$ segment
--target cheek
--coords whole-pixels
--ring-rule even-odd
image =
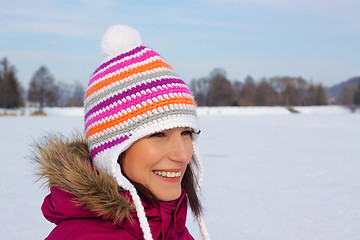
[[[139,154],[135,154],[136,152],[131,151],[127,151],[125,154],[123,161],[122,167],[122,171],[125,176],[134,181],[138,181],[137,173],[136,169],[142,169],[141,162],[137,160],[140,157]]]
[[[161,150],[155,147],[151,148],[144,148],[137,145],[129,149],[125,154],[122,166],[122,170],[125,175],[130,179],[137,182],[142,184],[145,180],[147,173],[151,171],[152,166],[157,163],[159,158]]]

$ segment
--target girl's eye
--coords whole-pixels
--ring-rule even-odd
[[[187,130],[182,132],[182,135],[186,136],[190,136],[192,138],[194,134],[199,135],[200,134],[200,130],[197,132],[195,132],[192,128],[191,130]]]
[[[181,135],[182,134],[184,136],[188,136],[192,137],[193,131],[194,130],[185,130],[187,131],[182,131]]]
[[[165,135],[166,134],[162,132],[159,132],[155,133],[149,136],[152,137],[164,137]]]

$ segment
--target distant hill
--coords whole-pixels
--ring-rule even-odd
[[[354,77],[349,79],[349,80],[342,82],[331,87],[325,88],[327,96],[331,98],[336,98],[340,94],[349,86],[353,86],[357,87],[360,82],[360,76],[356,77]]]

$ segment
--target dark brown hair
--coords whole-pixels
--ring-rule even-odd
[[[197,217],[201,215],[203,209],[200,201],[196,192],[196,189],[198,185],[198,183],[194,177],[192,169],[190,165],[191,164],[188,164],[182,180],[181,185],[182,189],[185,189],[190,207],[194,215]],[[141,184],[134,181],[127,177],[125,173],[123,172],[122,168],[125,157],[126,152],[124,152],[118,157],[118,162],[120,165],[122,173],[134,186],[136,189],[141,199],[147,202],[159,201],[146,187]]]

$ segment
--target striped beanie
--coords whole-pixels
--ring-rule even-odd
[[[92,161],[97,168],[102,170],[115,179],[122,188],[129,191],[133,199],[144,235],[144,239],[152,239],[148,223],[139,197],[130,181],[122,175],[118,161],[118,157],[136,141],[143,137],[153,133],[177,127],[189,127],[198,130],[195,101],[188,87],[176,74],[170,65],[155,51],[142,45],[140,34],[133,28],[122,25],[114,25],[107,30],[101,41],[101,51],[106,59],[91,75],[84,101],[86,139],[88,144]],[[203,176],[202,167],[195,142],[193,142],[194,153],[190,164],[200,188]]]

